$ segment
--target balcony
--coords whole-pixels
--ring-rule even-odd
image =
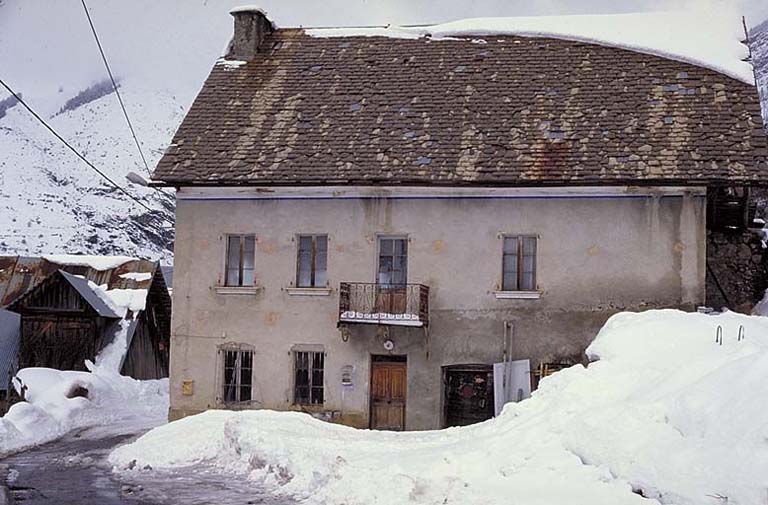
[[[340,283],[339,324],[362,323],[403,326],[424,327],[428,326],[428,319],[429,287],[419,284],[386,285],[375,283],[345,283]]]

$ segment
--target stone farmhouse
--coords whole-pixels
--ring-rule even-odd
[[[276,28],[261,10],[234,9],[234,36],[227,55],[216,64],[154,174],[155,183],[178,189],[170,371],[172,419],[214,408],[298,410],[357,427],[414,431],[466,424],[490,418],[503,402],[523,398],[550,371],[583,361],[585,347],[608,318],[617,311],[674,308],[693,310],[705,303],[707,226],[743,227],[745,188],[766,183],[768,150],[755,85],[705,65],[611,45],[540,35],[462,33],[437,39],[426,26],[418,36],[389,36],[386,29],[351,30]]]

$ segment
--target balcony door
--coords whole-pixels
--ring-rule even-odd
[[[379,237],[378,250],[378,270],[377,279],[378,289],[376,303],[376,309],[378,313],[389,314],[404,314],[406,310],[407,294],[406,290],[407,278],[407,238],[401,237]]]

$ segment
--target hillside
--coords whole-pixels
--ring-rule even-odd
[[[0,228],[0,253],[40,254],[61,250],[104,254],[115,253],[169,259],[172,251],[173,191],[159,192],[128,181],[125,176],[131,172],[149,178],[126,124],[79,1],[42,2],[0,1],[0,77],[18,92],[56,130],[108,176],[154,210],[148,212],[114,188],[63,146],[4,90],[0,88],[0,213],[4,227]],[[231,35],[230,2],[140,0],[135,2],[108,0],[88,4],[94,21],[150,167],[159,159],[210,69]],[[45,33],[45,37],[30,37],[30,33]]]

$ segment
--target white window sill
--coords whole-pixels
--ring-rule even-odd
[[[255,295],[264,289],[262,286],[215,286],[214,289],[217,294],[228,295]]]
[[[493,293],[497,299],[538,299],[542,296],[540,291],[497,291]]]
[[[291,296],[329,296],[333,290],[330,288],[321,288],[299,287],[289,287],[285,288],[286,292]]]

